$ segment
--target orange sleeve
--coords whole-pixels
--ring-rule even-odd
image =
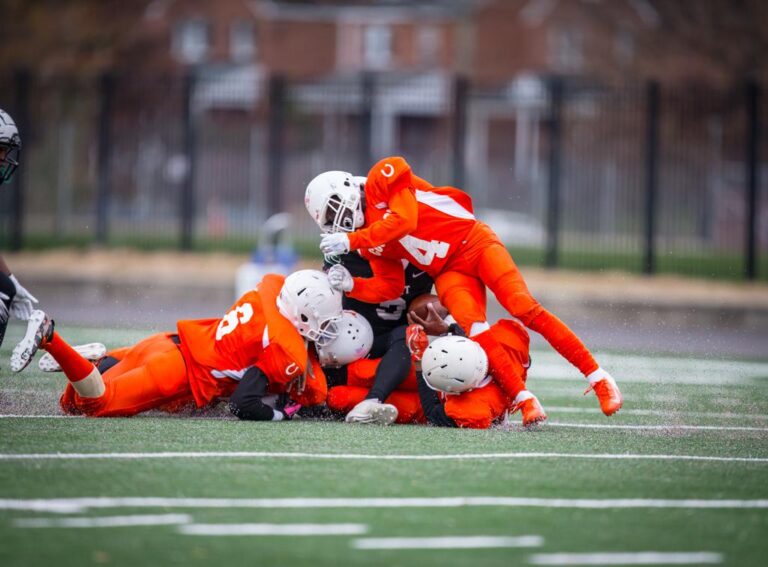
[[[369,261],[373,274],[372,278],[353,277],[354,287],[346,296],[368,303],[378,303],[396,299],[402,295],[405,287],[405,273],[401,261],[383,258],[367,254],[363,256]]]
[[[591,353],[574,332],[561,320],[547,310],[542,308],[538,315],[527,324],[530,329],[541,334],[559,354],[580,370],[585,376],[598,369],[598,365]]]
[[[372,223],[367,227],[349,234],[350,250],[366,249],[371,248],[397,240],[414,231],[418,223],[418,204],[413,188],[403,188],[391,195],[387,203],[388,212],[382,219]]]
[[[295,377],[304,372],[306,361],[294,361],[276,344],[270,344],[261,354],[256,365],[267,377],[269,381],[272,385],[279,385],[283,388],[287,386]]]

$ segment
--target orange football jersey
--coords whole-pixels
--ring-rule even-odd
[[[270,390],[284,391],[289,382],[305,371],[308,356],[304,340],[290,322],[280,314],[275,302],[285,278],[271,274],[264,277],[255,289],[244,294],[221,319],[192,320],[178,321],[177,327],[181,343],[180,347],[186,362],[191,389],[198,406],[206,405],[216,398],[228,396],[249,368],[256,366],[269,378]]]

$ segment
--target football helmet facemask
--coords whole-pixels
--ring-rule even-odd
[[[485,380],[488,373],[488,359],[486,353],[479,344],[468,338],[457,336],[443,336],[432,341],[425,351],[421,363],[423,377],[427,385],[434,390],[450,394],[456,394],[476,388]]]
[[[19,163],[19,158],[21,147],[21,141],[18,130],[11,116],[0,108],[0,184],[10,181]]]
[[[344,232],[352,232],[364,225],[364,219],[362,200],[362,194],[365,178],[353,176],[349,173],[341,171],[327,171],[317,176],[308,184],[305,195],[305,204],[309,213],[318,225],[323,233]]]
[[[318,345],[326,345],[338,336],[338,326],[342,313],[342,294],[330,286],[327,275],[319,270],[300,270],[287,276],[277,299],[277,306],[281,314],[288,319],[302,336]]]
[[[344,310],[341,319],[338,324],[338,336],[332,341],[325,345],[316,345],[320,365],[324,367],[337,368],[351,363],[368,355],[373,343],[373,331],[369,322],[360,314],[351,310]]]

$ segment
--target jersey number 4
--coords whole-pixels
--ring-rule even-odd
[[[441,241],[433,240],[428,241],[408,235],[400,239],[402,246],[412,255],[416,262],[424,266],[430,265],[435,258],[445,258],[449,250],[449,244]]]
[[[216,337],[217,341],[235,330],[239,324],[244,324],[250,321],[254,313],[252,305],[249,303],[243,303],[226,314],[221,320],[217,328]]]

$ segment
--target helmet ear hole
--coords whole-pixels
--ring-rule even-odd
[[[303,322],[307,322],[309,320],[307,316],[306,315],[302,313],[301,316],[302,323]]]

